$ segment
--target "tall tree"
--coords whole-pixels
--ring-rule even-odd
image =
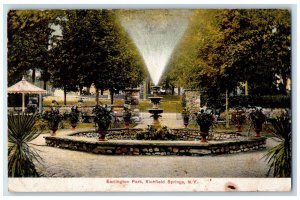
[[[61,18],[59,23],[62,28],[62,37],[57,40],[54,47],[62,56],[55,56],[53,70],[58,72],[62,70],[65,73],[55,73],[51,81],[58,87],[66,88],[66,92],[82,88],[84,86],[89,87],[92,83],[96,88],[96,102],[99,103],[99,91],[110,90],[113,104],[113,94],[117,91],[138,83],[142,81],[144,72],[144,65],[136,50],[119,23],[114,11],[108,10],[66,10],[64,18]],[[68,78],[69,82],[72,87],[68,88],[65,87],[65,79]],[[64,69],[56,69],[56,67],[61,67]]]
[[[290,76],[291,61],[290,56],[291,51],[290,44],[290,12],[287,10],[255,10],[251,9],[243,10],[195,10],[191,20],[189,29],[175,53],[170,63],[169,74],[175,78],[177,73],[184,75],[176,80],[186,87],[200,88],[205,97],[205,94],[212,99],[216,99],[219,94],[225,93],[225,90],[232,91],[239,85],[241,81],[248,81],[251,94],[273,94],[278,93],[278,82],[280,78],[285,86],[287,81]],[[283,88],[281,93],[285,93]]]
[[[88,11],[84,10],[67,10],[57,19],[56,23],[59,29],[61,29],[62,35],[54,37],[51,50],[50,50],[52,57],[50,70],[51,72],[51,84],[55,87],[63,89],[64,93],[64,103],[66,106],[66,100],[67,92],[73,91],[77,91],[82,87],[85,81],[89,80],[87,77],[91,51],[94,50],[92,32],[93,28],[88,23],[89,18],[87,17]],[[93,82],[90,80],[89,85]]]
[[[51,34],[54,30],[49,26],[55,19],[58,11],[53,11],[45,10],[47,11],[35,10],[12,10],[8,12],[8,25],[7,29],[8,39],[8,83],[11,84],[21,79],[22,75],[26,75],[31,69],[32,82],[35,82],[36,77],[35,76],[37,68],[42,71],[42,79],[46,82],[48,79],[47,74],[48,54],[49,38]]]

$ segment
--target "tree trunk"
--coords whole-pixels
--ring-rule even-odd
[[[181,95],[181,87],[178,87],[178,95]]]
[[[47,81],[44,80],[43,83],[43,89],[46,90],[47,88]]]
[[[80,84],[79,89],[80,95],[82,95],[83,86],[81,85]]]
[[[174,95],[175,91],[175,87],[176,86],[172,85],[171,86],[172,89],[171,94]]]
[[[149,80],[147,84],[147,93],[150,94],[151,92],[151,81]]]
[[[66,98],[67,92],[66,87],[64,87],[64,105],[66,105]]]
[[[114,104],[114,90],[112,89],[110,89],[110,95],[111,99],[110,97],[111,101],[111,104]]]
[[[48,68],[47,66],[44,66],[44,68],[41,75],[43,76],[41,77],[43,81],[43,89],[46,90],[47,88],[47,82],[49,81],[49,77]]]
[[[282,88],[284,96],[285,95],[287,94],[287,88],[286,90],[287,84],[287,77],[284,75],[282,75],[283,84],[283,88]]]
[[[102,88],[101,90],[101,95],[105,94],[104,93],[104,90]]]
[[[32,82],[35,83],[35,75],[36,71],[34,67],[32,70]]]
[[[87,94],[90,94],[90,87],[87,87]]]
[[[100,89],[96,88],[96,105],[99,105],[99,90]]]

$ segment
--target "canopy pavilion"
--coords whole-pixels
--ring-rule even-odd
[[[22,112],[25,112],[25,95],[26,93],[31,94],[39,94],[39,112],[42,112],[42,93],[47,93],[47,90],[45,90],[36,86],[29,82],[23,77],[21,81],[18,82],[10,87],[7,88],[7,93],[13,94],[20,93],[22,94]]]

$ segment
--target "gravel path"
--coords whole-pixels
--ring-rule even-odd
[[[42,164],[37,164],[37,169],[43,177],[49,177],[183,177],[258,177],[265,177],[269,167],[262,157],[265,155],[267,150],[235,154],[212,156],[195,157],[187,156],[118,156],[100,155],[89,153],[68,150],[45,146],[44,137],[48,134],[43,134],[33,141],[33,145],[36,149],[40,150],[39,154],[43,159]],[[267,139],[267,149],[277,144],[273,139]]]

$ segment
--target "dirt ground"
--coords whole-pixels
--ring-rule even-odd
[[[267,140],[267,150],[224,155],[195,157],[189,156],[130,156],[102,155],[89,153],[49,147],[45,145],[44,136],[49,134],[42,134],[32,142],[32,146],[38,150],[40,155],[43,159],[42,164],[37,163],[37,171],[44,177],[175,177],[233,177],[266,177],[268,169],[268,165],[263,157],[269,148],[277,144],[272,138]]]

